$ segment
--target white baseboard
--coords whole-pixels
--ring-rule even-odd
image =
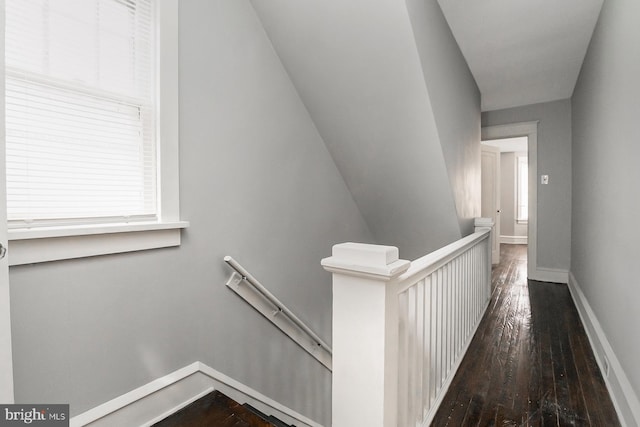
[[[640,402],[605,335],[603,330],[589,303],[572,273],[569,273],[569,289],[584,326],[592,348],[617,412],[620,421],[623,426],[640,426]],[[605,360],[608,361],[608,376],[607,373]]]
[[[322,427],[321,425],[294,411],[278,403],[249,387],[200,362],[195,362],[182,368],[74,417],[70,421],[70,426],[74,427],[89,426],[93,427],[120,426],[133,426],[148,427],[214,390],[218,390],[242,404],[247,403],[266,414],[275,416],[288,424],[310,427]]]
[[[559,283],[568,284],[568,276],[569,274],[567,270],[559,269],[542,268],[538,267],[539,268],[532,267],[528,265],[528,269],[527,273],[528,279],[537,281]]]
[[[528,237],[526,236],[517,236],[501,235],[500,238],[500,243],[503,244],[527,244],[528,242]]]

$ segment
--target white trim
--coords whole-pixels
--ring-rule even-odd
[[[563,269],[539,268],[534,272],[528,274],[528,279],[543,282],[547,282],[567,284],[568,282],[568,271]]]
[[[148,223],[114,224],[94,226],[55,227],[31,229],[18,229],[9,231],[8,257],[10,266],[20,265],[109,254],[128,252],[166,247],[179,246],[181,241],[181,229],[189,226],[189,222],[181,221],[170,223]]]
[[[590,342],[592,348],[618,415],[623,426],[640,426],[640,401],[620,363],[586,297],[580,287],[572,272],[570,272],[568,286]],[[606,357],[609,368],[607,376],[604,362]]]
[[[486,228],[482,227],[477,231],[450,244],[421,257],[411,262],[408,269],[398,277],[398,293],[402,292],[409,287],[414,286],[417,281],[421,280],[447,264],[484,240],[491,238],[491,228]]]
[[[179,4],[178,0],[159,0],[157,9],[158,13],[158,35],[160,48],[157,56],[159,75],[157,92],[158,96],[158,112],[157,153],[159,198],[158,202],[160,219],[161,222],[175,222],[180,220],[179,207],[179,35],[178,26]]]
[[[400,259],[397,247],[345,243],[333,246],[331,257],[321,260],[322,267],[333,273],[333,341],[334,345],[332,395],[332,423],[336,426],[364,425],[369,426],[393,426],[406,424],[406,420],[419,420],[419,424],[428,423],[437,410],[488,306],[490,299],[491,243],[491,219],[484,218],[475,220],[476,232],[414,261],[407,264]],[[429,304],[435,303],[449,307],[458,306],[463,297],[467,299],[465,319],[454,323],[451,309],[448,314],[428,309]],[[428,349],[424,355],[417,357],[416,333],[418,342],[423,328],[430,333]],[[410,379],[429,369],[437,380],[428,384],[412,384]],[[427,400],[416,405],[406,405],[413,395],[422,392],[432,394],[432,401]],[[470,287],[441,292],[447,284],[467,282]],[[427,312],[424,318],[410,314],[417,310]],[[370,271],[381,271],[387,274],[371,275]],[[463,349],[456,348],[455,340]]]
[[[529,184],[529,207],[527,265],[528,278],[535,280],[543,280],[534,278],[541,276],[538,274],[537,255],[537,191],[538,187],[537,174],[537,139],[538,125],[539,121],[530,121],[510,124],[482,127],[482,140],[500,139],[524,136],[528,136],[528,152],[529,166],[528,170]]]
[[[322,427],[322,425],[295,411],[273,400],[253,389],[231,378],[204,364],[199,362],[200,367],[200,371],[213,380],[218,382],[218,389],[241,404],[248,403],[263,413],[268,415],[272,415],[289,424],[299,424],[303,426],[316,427]]]
[[[213,387],[208,387],[208,388],[183,402],[169,409],[155,418],[141,425],[141,427],[150,427],[186,407],[192,403],[209,394],[215,390]]]
[[[7,258],[0,259],[0,403],[14,403],[14,387],[12,341],[10,307],[10,291]],[[0,133],[2,137],[0,145],[0,243],[6,246],[7,232],[6,219],[6,184],[5,176],[6,166],[5,159],[6,155],[4,138],[5,132],[5,104],[3,101],[0,105]],[[5,99],[5,82],[4,69],[5,47],[5,0],[0,0],[0,99]]]
[[[179,54],[178,25],[179,0],[159,0],[157,9],[158,17],[158,35],[160,46],[158,57],[158,111],[157,150],[159,175],[158,180],[158,208],[159,221],[153,222],[118,224],[96,224],[9,230],[9,265],[19,265],[160,248],[180,245],[180,230],[189,226],[188,222],[180,221],[179,206],[179,102],[178,58]],[[4,1],[0,5],[4,13]],[[4,66],[2,72],[4,80]]]
[[[527,244],[528,240],[528,236],[517,236],[501,235],[500,238],[500,242],[503,244]]]
[[[198,372],[199,366],[199,362],[195,362],[185,367],[177,370],[161,378],[155,380],[85,412],[71,418],[70,423],[71,426],[84,426],[96,422],[99,424],[104,420],[121,410],[142,401],[146,398],[154,394],[163,390],[167,390],[173,385]]]
[[[271,399],[251,388],[200,362],[196,362],[122,395],[70,419],[70,427],[77,427],[91,425],[92,427],[121,425],[147,427],[163,419],[213,390],[218,390],[242,404],[247,403],[266,414],[275,416],[286,423],[310,427],[322,427],[321,425]]]
[[[54,227],[43,227],[28,229],[12,229],[8,231],[10,241],[20,240],[50,238],[61,237],[70,237],[92,235],[146,231],[185,228],[189,226],[189,223],[185,221],[176,221],[174,222],[146,222],[81,225]]]
[[[527,167],[527,173],[528,171],[528,153],[515,153],[514,171],[515,181],[515,198],[514,196],[515,207],[514,211],[515,215],[514,225],[519,224],[528,224],[528,219],[520,219],[520,203],[521,195],[520,186],[521,182],[520,175],[521,163],[521,159],[526,159]],[[529,175],[527,178],[527,187],[529,187],[528,182]],[[528,214],[528,208],[527,210],[527,216]],[[528,205],[529,200],[527,200]]]

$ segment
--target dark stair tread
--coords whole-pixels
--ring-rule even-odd
[[[291,425],[287,424],[281,420],[271,415],[267,415],[260,411],[258,409],[247,403],[243,404],[243,406],[255,414],[263,419],[268,421],[276,427],[296,427],[295,425]]]
[[[164,419],[153,425],[153,427],[280,427],[285,424],[275,424],[262,418],[257,414],[220,392],[216,390],[206,395]]]

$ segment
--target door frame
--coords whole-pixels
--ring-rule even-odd
[[[537,181],[537,134],[539,121],[530,121],[508,124],[482,127],[481,132],[481,140],[488,140],[518,137],[528,137],[528,188],[529,192],[528,209],[529,218],[528,220],[527,245],[527,278],[534,280],[539,276],[537,264],[537,192],[538,188]]]
[[[491,246],[492,250],[492,266],[500,263],[500,237],[501,233],[500,229],[501,213],[501,157],[500,148],[486,144],[481,144],[481,153],[482,159],[481,163],[482,175],[482,195],[481,212],[484,217],[490,217],[494,221]],[[493,186],[492,192],[495,199],[491,207],[485,206],[485,189],[487,189],[487,184],[485,181],[485,173],[489,172],[489,168]],[[493,166],[489,167],[485,163],[485,152],[495,159]]]

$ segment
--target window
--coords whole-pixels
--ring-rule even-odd
[[[517,156],[517,222],[524,223],[528,221],[528,156]]]
[[[7,208],[10,244],[19,250],[27,240],[37,239],[48,244],[60,237],[98,235],[120,233],[119,238],[127,237],[132,245],[112,245],[113,249],[72,250],[70,257],[60,252],[54,259],[175,245],[176,241],[151,243],[146,235],[142,246],[134,244],[138,239],[121,233],[155,230],[165,237],[168,229],[178,230],[188,224],[179,221],[177,187],[177,0],[5,0],[5,101]]]
[[[7,211],[10,228],[17,228],[97,221],[102,223],[129,221],[133,218],[156,220],[155,102],[154,79],[155,80],[153,22],[150,0],[122,1],[113,0],[6,0],[6,42],[5,46],[7,193]]]

